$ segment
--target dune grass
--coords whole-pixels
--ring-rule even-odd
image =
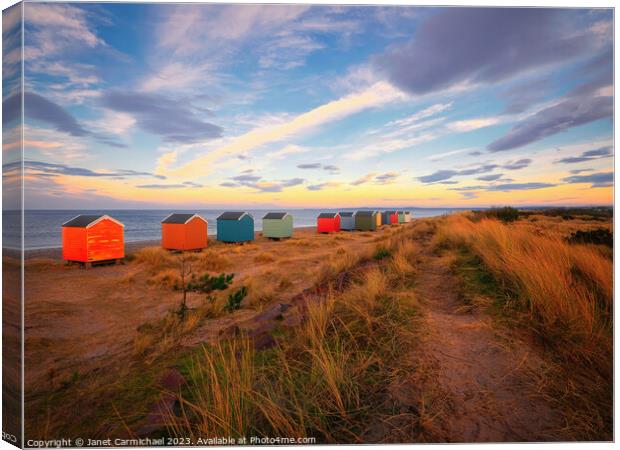
[[[469,283],[465,284],[464,294],[473,297],[476,292],[495,297],[495,305],[501,309],[503,314],[534,332],[545,347],[549,348],[557,365],[555,374],[544,377],[545,388],[553,402],[559,402],[559,409],[564,412],[571,433],[581,438],[603,438],[611,429],[613,264],[607,252],[594,245],[569,244],[560,230],[554,234],[533,232],[530,224],[522,226],[519,222],[508,225],[496,220],[483,219],[474,223],[464,215],[455,215],[446,219],[433,239],[437,248],[460,251],[460,269],[469,271]]]
[[[187,365],[189,387],[183,400],[181,415],[169,414],[169,432],[179,436],[225,435],[230,436],[278,436],[315,437],[320,442],[367,442],[368,427],[383,414],[389,416],[391,412],[386,391],[394,377],[400,351],[406,345],[413,345],[417,320],[416,301],[412,294],[400,295],[394,287],[402,285],[401,272],[393,269],[403,263],[390,260],[382,266],[377,265],[357,274],[351,286],[341,293],[329,289],[320,299],[309,304],[305,320],[299,328],[275,333],[278,345],[273,349],[256,353],[249,341],[239,337],[204,347]],[[363,261],[371,255],[345,253],[337,260],[328,260],[321,268],[317,283],[330,283],[330,277]]]

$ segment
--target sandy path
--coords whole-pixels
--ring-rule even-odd
[[[427,325],[423,339],[414,355],[410,355],[419,373],[400,386],[396,395],[403,403],[415,403],[419,409],[421,398],[428,404],[424,404],[427,440],[454,442],[499,442],[548,440],[558,436],[551,430],[557,430],[560,426],[558,417],[537,392],[532,376],[544,363],[532,347],[509,331],[494,325],[490,316],[479,309],[467,312],[459,298],[455,279],[450,269],[449,257],[433,254],[428,238],[417,241],[422,249],[422,257],[415,290]]]

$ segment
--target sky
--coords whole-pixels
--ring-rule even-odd
[[[25,206],[32,209],[300,207],[480,207],[498,205],[610,205],[613,201],[613,15],[610,9],[530,9],[449,7],[73,3],[24,3],[23,65]],[[19,175],[21,80],[20,9],[16,6],[3,12],[3,149],[5,182]]]

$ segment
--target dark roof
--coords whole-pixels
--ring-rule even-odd
[[[282,219],[289,213],[283,212],[269,212],[262,218],[265,219]]]
[[[188,222],[191,218],[195,216],[201,219],[203,219],[201,217],[196,214],[178,214],[175,213],[171,214],[162,221],[162,223],[177,224],[184,224]]]
[[[240,220],[243,215],[248,214],[245,212],[241,211],[238,211],[234,212],[225,212],[220,215],[217,219],[218,220]]]
[[[341,212],[339,213],[341,217],[351,217],[353,216],[353,212]]]
[[[75,227],[82,228],[87,226],[91,223],[99,219],[105,215],[80,215],[62,224],[63,227]]]
[[[404,214],[404,211],[400,210],[401,211],[397,211],[398,214]]]
[[[391,210],[388,210],[384,211],[384,213],[389,214],[394,214],[397,212],[392,210]]]
[[[358,211],[357,210],[356,215],[365,216],[371,216],[377,213],[374,211]]]
[[[340,214],[336,213],[320,213],[318,217],[319,218],[333,218]]]

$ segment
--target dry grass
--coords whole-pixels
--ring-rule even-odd
[[[554,392],[554,401],[558,401],[572,432],[580,438],[601,438],[611,425],[613,268],[613,261],[598,246],[568,244],[564,234],[574,226],[565,225],[552,232],[549,223],[556,224],[558,218],[541,219],[535,222],[519,221],[509,225],[493,220],[484,219],[474,223],[461,214],[448,218],[435,237],[436,248],[467,249],[478,257],[493,276],[508,302],[504,306],[506,313],[518,318],[526,327],[533,329],[545,345],[551,348],[559,371],[551,379],[545,378],[547,392]],[[539,233],[532,227],[539,224]]]
[[[260,278],[250,276],[245,278],[241,283],[243,285],[248,289],[248,293],[242,304],[245,307],[256,309],[260,309],[265,305],[275,300],[277,293],[278,282],[271,277],[266,276],[264,273]]]
[[[189,371],[189,396],[182,400],[182,411],[180,415],[169,414],[169,428],[174,435],[195,437],[209,435],[244,436],[250,435],[275,436],[313,436],[324,442],[364,442],[366,418],[385,410],[386,387],[391,383],[395,365],[400,364],[397,356],[404,345],[411,345],[415,320],[415,300],[411,295],[394,297],[385,294],[395,274],[387,275],[381,268],[372,268],[360,275],[349,289],[339,294],[328,294],[319,301],[309,304],[306,319],[299,328],[280,336],[277,348],[257,354],[248,341],[241,338],[215,344],[206,348],[192,361]],[[350,255],[345,262],[331,262],[330,269],[348,267],[359,259]]]
[[[331,280],[338,274],[346,271],[366,260],[370,260],[374,252],[369,248],[365,248],[356,251],[340,247],[333,253],[329,254],[316,271],[315,279],[315,283],[320,285]]]
[[[155,273],[165,269],[173,267],[177,265],[175,255],[160,247],[147,247],[140,250],[134,254],[134,262],[147,266],[150,272]]]
[[[265,252],[261,252],[263,253],[260,253],[254,257],[254,261],[259,264],[270,263],[275,261],[276,260],[275,256],[271,253]]]

